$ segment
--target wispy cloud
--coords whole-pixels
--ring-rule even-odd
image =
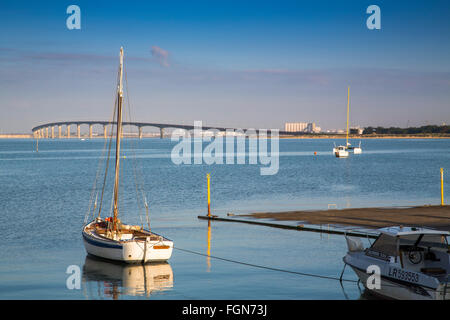
[[[152,55],[161,66],[168,67],[170,66],[169,61],[169,52],[159,47],[154,45],[151,49],[151,53]]]
[[[0,48],[0,61],[7,62],[23,62],[46,61],[58,63],[63,62],[72,62],[76,63],[83,62],[91,62],[98,63],[104,61],[110,62],[113,58],[113,56],[109,56],[92,53],[79,53],[57,52],[37,52],[26,50],[20,50],[12,48]]]

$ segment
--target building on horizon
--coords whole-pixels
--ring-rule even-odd
[[[319,133],[321,130],[321,128],[317,126],[314,122],[309,123],[307,122],[288,122],[286,123],[285,124],[285,131],[288,132],[296,132],[315,133]]]
[[[307,122],[293,122],[289,123],[285,123],[285,131],[290,132],[303,132],[307,128],[308,124]]]

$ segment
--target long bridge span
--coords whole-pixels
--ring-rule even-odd
[[[81,126],[84,125],[89,127],[89,132],[88,137],[93,138],[93,126],[98,125],[103,126],[103,136],[106,140],[108,136],[108,126],[116,125],[116,122],[106,121],[65,121],[61,122],[55,122],[42,124],[31,129],[35,138],[70,138],[72,137],[81,138]],[[159,128],[160,132],[160,137],[164,138],[164,130],[172,128],[177,129],[194,130],[195,126],[193,125],[158,123],[135,122],[122,122],[123,126],[134,126],[138,128],[138,134],[139,138],[143,138],[143,127],[150,127]],[[258,134],[264,129],[247,129],[227,127],[206,126],[202,126],[201,130],[210,130],[212,129],[220,131],[224,131],[231,130],[235,131],[240,130],[244,131],[253,130]],[[279,135],[304,135],[304,132],[297,132],[279,131]],[[76,126],[76,135],[71,135],[71,126]],[[64,135],[63,128],[65,126],[65,133]],[[57,128],[57,135],[55,132],[55,128]]]

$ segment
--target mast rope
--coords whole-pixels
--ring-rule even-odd
[[[147,222],[150,228],[148,213],[148,206],[143,186],[144,184],[142,180],[143,178],[143,173],[141,169],[137,164],[136,157],[136,147],[134,142],[130,139],[130,143],[132,154],[132,163],[133,171],[135,186],[136,198],[139,211],[139,217],[142,225],[143,225],[142,218],[142,210],[141,201],[144,202],[144,206],[146,207],[146,216]],[[127,78],[127,70],[124,65],[125,86],[126,96],[126,101],[128,108],[128,117],[130,122],[132,122],[131,109],[131,105],[129,92],[129,88]],[[139,135],[139,131],[137,134]],[[138,178],[141,177],[141,179]]]
[[[104,176],[100,202],[98,213],[98,217],[100,217],[103,203],[103,198],[106,185],[107,181],[108,170],[109,166],[111,149],[113,134],[113,130],[112,128],[110,138],[109,140],[108,153],[106,161],[105,175]],[[117,103],[117,95],[116,97],[114,106],[114,110],[112,120],[113,123],[114,119],[116,113],[116,109],[115,107]]]
[[[91,190],[90,200],[89,202],[88,209],[85,215],[84,222],[84,226],[87,222],[87,220],[92,207],[92,204],[94,196],[97,190],[97,194],[93,210],[92,211],[93,218],[94,220],[98,195],[97,184],[100,175],[102,164],[102,160],[104,159],[106,152],[106,145],[109,139],[105,139],[103,147],[101,156],[99,158],[96,172],[96,176],[94,180],[93,186]],[[115,112],[115,106],[117,102],[117,98],[116,94],[114,94],[115,98],[114,99],[114,105],[112,118],[111,122],[115,121],[114,120]],[[106,181],[105,179],[103,183],[102,194],[102,199],[103,197],[103,193]],[[111,145],[109,147],[109,149],[108,156],[106,160],[107,164],[109,161],[109,154]],[[101,200],[98,216],[100,216],[101,209],[101,205],[102,201]],[[111,140],[110,139],[110,144],[111,144]]]

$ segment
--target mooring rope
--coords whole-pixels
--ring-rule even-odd
[[[298,275],[318,278],[332,280],[351,282],[357,283],[359,280],[346,279],[342,279],[338,277],[328,276],[308,273],[283,269],[266,266],[251,263],[224,258],[216,256],[205,254],[198,252],[190,250],[177,247],[174,246],[174,249],[185,252],[198,255],[215,259],[229,262],[237,264],[249,266],[263,269],[286,273],[294,274]]]
[[[357,283],[361,281],[359,280],[348,279],[342,278],[345,268],[343,269],[341,277],[337,277],[308,273],[283,269],[255,264],[216,256],[205,254],[198,252],[190,250],[177,247],[173,246],[174,249],[188,253],[194,254],[215,259],[229,262],[242,265],[263,269],[280,272],[298,275],[329,280],[333,280],[341,282],[348,282]],[[384,283],[383,286],[388,287],[399,287],[395,284],[390,284]],[[446,288],[444,288],[445,293]]]

